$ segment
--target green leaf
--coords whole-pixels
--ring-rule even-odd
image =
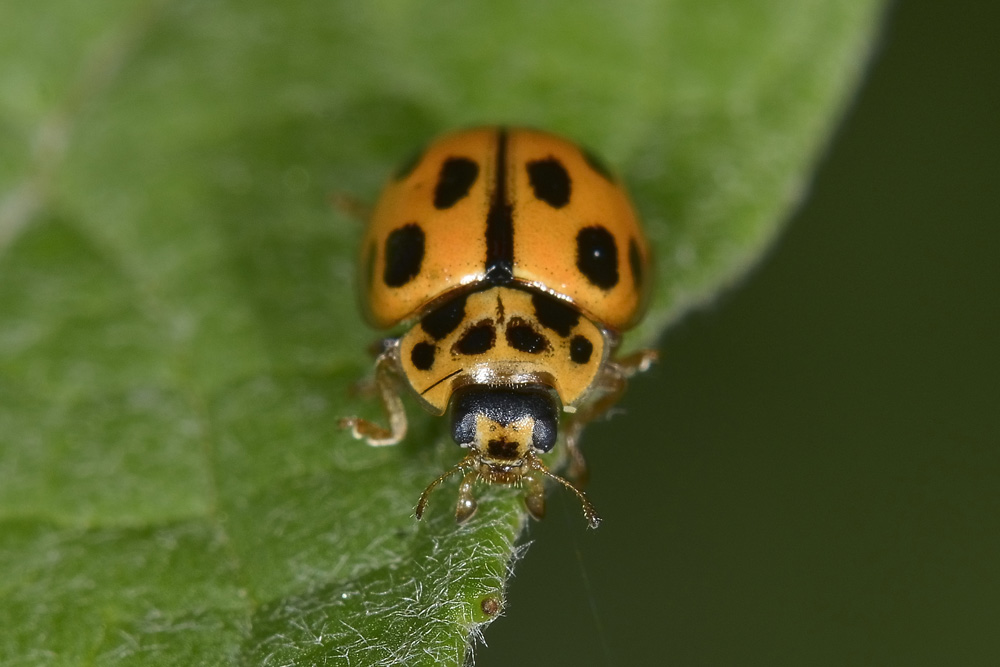
[[[376,406],[351,392],[372,364],[364,351],[376,334],[361,324],[350,284],[361,225],[329,206],[335,194],[371,201],[394,163],[432,135],[453,126],[497,122],[543,127],[575,137],[605,154],[630,184],[658,251],[657,287],[648,317],[627,344],[651,344],[667,323],[740,276],[759,257],[806,186],[810,170],[861,72],[881,15],[877,0],[778,2],[512,2],[504,3],[156,1],[91,0],[41,15],[33,4],[8,2],[0,11],[0,569],[0,662],[25,665],[456,664],[503,604],[504,585],[524,520],[516,489],[486,489],[474,520],[456,528],[449,484],[433,496],[425,521],[413,521],[413,505],[423,487],[458,458],[439,421],[411,410],[412,432],[399,447],[375,449],[353,441],[335,425],[344,414],[378,417]]]

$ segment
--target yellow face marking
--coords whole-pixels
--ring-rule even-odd
[[[506,425],[501,424],[480,413],[476,417],[476,430],[474,446],[485,458],[503,461],[514,461],[522,458],[530,451],[535,421],[532,416],[525,416]]]

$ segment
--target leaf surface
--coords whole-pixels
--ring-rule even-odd
[[[767,247],[807,183],[810,170],[859,78],[881,16],[875,0],[783,2],[591,2],[227,2],[94,0],[63,4],[40,20],[36,7],[8,2],[0,12],[0,505],[0,660],[9,665],[162,665],[461,664],[470,641],[499,610],[523,519],[516,490],[484,489],[475,519],[456,529],[450,484],[434,494],[425,522],[413,521],[413,505],[423,487],[458,458],[439,421],[411,410],[411,433],[401,446],[377,450],[352,441],[335,424],[346,413],[378,417],[375,406],[351,390],[371,366],[364,351],[376,335],[360,321],[351,284],[360,224],[329,205],[343,193],[370,202],[395,163],[436,133],[455,126],[498,122],[544,127],[576,138],[605,155],[629,183],[657,250],[657,284],[649,315],[626,345],[652,344],[665,325],[743,274]]]

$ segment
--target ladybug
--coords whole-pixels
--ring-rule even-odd
[[[378,328],[408,326],[401,336],[384,340],[375,365],[375,386],[388,415],[388,428],[353,416],[340,421],[354,436],[376,446],[397,444],[406,434],[407,420],[400,394],[404,388],[434,415],[450,414],[451,436],[467,453],[459,463],[429,484],[414,511],[419,520],[433,489],[454,474],[463,473],[455,517],[462,523],[477,510],[472,488],[477,481],[525,487],[525,507],[535,519],[545,515],[544,478],[552,478],[576,494],[591,528],[601,520],[584,493],[573,483],[551,472],[539,456],[556,446],[561,420],[570,462],[570,477],[582,482],[587,470],[578,446],[582,426],[617,402],[630,376],[647,369],[657,356],[649,349],[620,359],[614,356],[621,332],[635,324],[642,312],[649,281],[650,250],[642,228],[622,185],[593,154],[562,138],[537,130],[490,127],[459,131],[440,137],[398,170],[380,195],[363,241],[359,276],[366,318]]]

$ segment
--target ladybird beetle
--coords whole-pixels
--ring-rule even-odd
[[[650,256],[646,238],[623,186],[593,154],[558,136],[529,129],[480,128],[444,135],[401,168],[384,188],[363,239],[360,284],[367,319],[379,328],[409,325],[401,336],[384,340],[376,362],[375,385],[388,416],[389,428],[352,416],[340,424],[371,445],[392,445],[404,438],[408,424],[399,391],[404,385],[428,411],[439,416],[449,412],[453,439],[469,453],[455,466],[430,483],[421,496],[414,513],[420,519],[432,489],[454,474],[462,472],[456,520],[465,522],[477,509],[472,489],[477,481],[525,487],[525,507],[535,519],[544,516],[544,478],[554,479],[578,495],[591,528],[601,521],[585,494],[571,482],[551,472],[538,456],[556,446],[561,411],[566,413],[564,437],[570,461],[570,477],[580,482],[587,471],[578,444],[583,426],[618,401],[630,376],[648,368],[657,356],[650,350],[615,359],[621,332],[634,324],[642,312],[648,285]]]

